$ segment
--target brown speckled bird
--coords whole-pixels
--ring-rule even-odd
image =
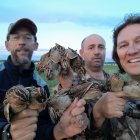
[[[18,113],[24,110],[25,109],[29,108],[31,109],[35,109],[39,111],[42,111],[45,107],[46,106],[47,94],[43,88],[39,87],[33,87],[35,86],[29,87],[25,87],[21,85],[16,85],[18,86],[14,86],[7,91],[6,94],[4,102],[4,111],[5,117],[6,117],[8,121],[10,121],[14,114]]]
[[[29,91],[30,95],[30,102],[28,106],[29,109],[34,109],[39,111],[40,112],[45,109],[46,105],[47,97],[48,99],[47,94],[44,88],[40,87],[36,87],[32,86],[33,87],[27,87],[25,88]]]
[[[109,81],[110,83],[110,90],[115,92],[116,91],[122,91],[123,87],[125,83],[123,79],[119,73],[113,73],[110,77]]]
[[[91,99],[98,99],[102,94],[102,92],[100,90],[100,86],[95,86],[99,83],[86,82],[82,82],[84,83],[73,86],[68,89],[62,89],[58,91],[53,91],[56,93],[54,94],[48,99],[47,103],[48,109],[49,107],[50,113],[52,115],[50,115],[53,122],[55,122],[55,120],[59,118],[63,113],[76,97],[80,99],[90,100]]]
[[[115,92],[124,91],[125,95],[124,99],[125,98],[126,98],[134,100],[139,100],[140,98],[140,85],[139,83],[135,81],[130,81],[132,82],[127,81],[127,82],[123,80],[123,79],[119,73],[116,73],[112,74],[109,81],[110,85],[110,90]]]
[[[40,63],[39,61],[36,66],[36,70],[37,70],[39,74],[43,72],[44,72],[46,65],[46,61],[47,63],[49,53],[46,53],[42,55],[40,59]]]
[[[37,70],[40,74],[40,72],[44,72],[46,79],[51,80],[53,79],[59,74],[63,76],[65,76],[69,75],[71,71],[75,72],[76,73],[81,77],[84,76],[86,71],[85,70],[84,66],[84,62],[80,56],[77,52],[70,48],[67,49],[60,45],[56,43],[54,47],[51,48],[47,54],[49,55],[45,55],[45,54],[41,57],[40,61],[37,65]]]
[[[129,85],[125,85],[123,88],[124,93],[125,91],[126,97],[127,98],[135,100],[140,100],[140,84],[135,85],[131,84],[127,84]]]
[[[80,99],[84,99],[88,102],[87,103],[91,101],[92,100],[98,100],[100,96],[101,97],[102,94],[101,89],[100,91],[102,85],[99,84],[101,83],[95,82],[89,82],[87,81],[82,83],[71,87],[68,89],[63,89],[63,88],[56,92],[53,96],[48,99],[47,103],[48,109],[49,107],[50,116],[52,120],[54,123],[57,122],[62,115],[63,113],[76,97],[78,97]],[[77,120],[74,122],[81,125],[85,127],[85,128],[90,127],[89,118],[88,118],[85,120],[83,119],[85,114],[81,114],[81,116],[78,116]],[[83,132],[73,137],[66,139],[69,140],[86,140],[85,134],[84,130]],[[92,106],[91,108],[88,108],[88,111],[92,110]]]
[[[95,81],[90,82],[86,81],[82,83],[84,84],[78,84],[73,86],[68,89],[61,89],[58,91],[53,91],[56,93],[50,98],[49,98],[48,102],[47,102],[49,110],[50,110],[51,118],[54,122],[59,119],[65,110],[71,103],[75,97],[82,98],[84,99],[89,103],[93,101],[98,100],[103,94],[102,90],[101,89],[105,86],[100,83]],[[126,84],[121,75],[114,73],[110,78],[108,82],[109,82],[109,86],[108,91],[114,91],[112,92],[122,91],[126,92],[126,97],[123,98],[140,99],[140,85],[135,85],[131,83],[131,86],[126,85]],[[87,139],[84,136],[86,135],[82,135],[84,133],[81,133],[81,136],[80,135],[76,135],[74,138],[69,138],[69,140],[79,140],[77,139],[83,140]],[[89,113],[92,108],[92,106],[87,106],[90,108],[87,108],[87,109]],[[86,123],[85,125],[87,125]]]

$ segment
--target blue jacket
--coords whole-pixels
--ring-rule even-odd
[[[5,95],[6,91],[10,88],[15,85],[20,84],[26,87],[30,86],[34,86],[39,87],[39,86],[44,87],[47,91],[49,97],[50,92],[49,94],[48,86],[47,86],[45,81],[42,80],[35,70],[35,66],[33,62],[32,61],[30,69],[23,69],[22,67],[13,65],[10,55],[7,60],[4,63],[0,64],[0,135],[2,132],[2,130],[4,126],[8,123],[5,117],[4,118],[3,107],[3,102]],[[37,127],[36,137],[35,140],[54,140],[53,135],[53,130],[54,124],[52,124],[47,108],[45,109],[47,110],[42,111],[39,115]]]

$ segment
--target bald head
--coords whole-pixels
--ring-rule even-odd
[[[81,48],[83,48],[94,44],[98,44],[101,45],[106,46],[106,43],[104,39],[102,39],[104,38],[97,34],[92,34],[83,39],[83,40],[81,44]]]
[[[86,69],[93,71],[97,70],[98,71],[102,70],[105,59],[106,50],[105,45],[106,45],[105,41],[101,36],[96,34],[93,34],[88,36],[82,41],[81,46],[81,48],[79,52],[81,56],[85,62],[85,65]]]

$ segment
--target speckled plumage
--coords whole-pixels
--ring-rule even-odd
[[[29,87],[25,87],[21,85],[16,85],[18,86],[14,86],[7,91],[6,94],[4,102],[4,112],[5,116],[9,122],[15,113],[16,114],[24,110],[25,109],[29,108],[30,109],[36,109],[34,110],[42,111],[46,106],[47,94],[43,88],[39,87],[33,87],[35,86]]]
[[[45,75],[48,80],[52,80],[58,74],[65,76],[69,75],[71,71],[72,71],[76,73],[82,78],[82,76],[84,76],[86,71],[85,70],[84,66],[84,62],[80,56],[77,52],[70,48],[66,49],[66,48],[56,43],[55,46],[50,49],[48,53],[44,54],[41,58],[38,64],[37,65],[37,70],[39,73],[44,72]]]
[[[140,98],[140,84],[138,82],[134,81],[129,82],[128,80],[128,82],[123,80],[123,79],[119,73],[115,73],[113,74],[112,74],[109,81],[110,85],[110,90],[115,92],[124,91],[124,92],[126,96],[123,98],[128,98],[134,100],[139,100]]]

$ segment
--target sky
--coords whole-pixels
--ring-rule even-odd
[[[21,18],[29,18],[36,23],[38,27],[38,31],[37,36],[38,38],[39,48],[38,52],[35,52],[36,55],[41,55],[47,51],[57,43],[67,48],[69,47],[79,52],[81,45],[82,40],[87,36],[91,34],[98,34],[102,36],[106,41],[106,52],[107,50],[106,58],[111,58],[112,46],[112,34],[113,30],[123,19],[127,15],[131,13],[140,13],[140,1],[138,0],[132,1],[134,0],[123,0],[125,1],[119,0],[23,0],[1,0],[0,5],[0,45],[0,49],[3,49],[6,35],[9,24]]]

